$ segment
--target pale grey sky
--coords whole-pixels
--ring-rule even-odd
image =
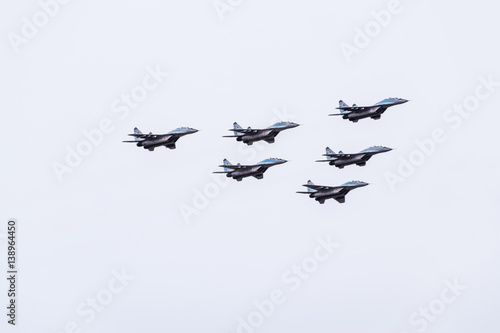
[[[500,95],[500,49],[495,37],[500,27],[497,4],[484,0],[474,2],[401,0],[399,4],[391,1],[187,1],[71,1],[66,4],[42,0],[48,16],[37,0],[0,3],[2,120],[1,234],[9,217],[19,220],[19,315],[16,329],[1,320],[0,325],[5,332],[61,332],[75,324],[81,332],[285,332],[406,333],[421,332],[498,332],[500,303],[499,234],[499,153],[497,148]],[[283,118],[303,125],[278,135],[275,143],[249,147],[222,137],[236,120],[243,126],[262,127]],[[269,157],[285,158],[291,162],[268,170],[263,180],[215,181],[211,174],[225,157],[234,163],[253,163]],[[122,142],[136,125],[144,132],[164,133],[182,125],[202,130],[178,141],[177,150],[158,149],[153,153]],[[355,124],[329,115],[342,99],[349,104],[370,105],[387,97],[409,98],[411,102],[388,110],[378,122],[368,119]],[[372,159],[364,168],[353,166],[340,170],[317,162],[327,145],[336,151],[355,152],[375,144],[397,149]],[[332,200],[323,205],[296,193],[308,179],[329,186],[360,179],[372,184],[349,194],[342,205]],[[285,278],[293,265],[312,260],[319,240],[329,238],[340,245],[293,291]],[[122,269],[131,277],[98,312],[88,305],[89,298],[105,299]],[[273,289],[283,292],[283,300],[268,317],[254,304],[268,300]],[[151,88],[133,109],[120,100],[123,94],[141,93],[145,79]],[[73,167],[66,164],[68,149],[86,148],[93,150]],[[427,157],[416,142],[428,142],[437,128],[443,138]],[[83,131],[95,131],[104,122],[108,132],[88,147]],[[67,166],[60,180],[53,169],[56,162]],[[261,313],[263,322],[253,326],[247,322],[257,312]],[[467,289],[454,292],[448,286],[456,281]],[[431,306],[432,321],[418,312]],[[2,304],[7,302],[5,281],[1,286]],[[409,171],[406,161],[420,164]],[[198,215],[182,216],[186,208]],[[206,201],[199,196],[211,190]],[[358,35],[368,29],[368,38]],[[356,53],[345,56],[346,48]]]

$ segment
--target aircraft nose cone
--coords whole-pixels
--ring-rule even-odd
[[[400,103],[403,104],[408,102],[410,100],[404,99],[400,99]]]

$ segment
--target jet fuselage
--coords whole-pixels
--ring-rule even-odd
[[[329,165],[335,166],[341,168],[345,166],[355,164],[361,166],[365,166],[366,162],[371,156],[367,157],[367,158],[363,156],[358,155],[358,156],[351,158],[330,160]]]
[[[263,174],[267,169],[262,170],[261,166],[255,166],[255,167],[232,171],[232,172],[227,174],[227,177],[230,177],[234,179],[240,180],[243,178],[254,176],[260,176],[255,178],[260,179]]]
[[[139,147],[144,147],[145,149],[149,149],[158,147],[163,146],[168,146],[175,143],[179,137],[174,138],[168,135],[164,135],[152,140],[146,140],[138,142],[137,145]]]
[[[365,111],[347,114],[343,115],[343,119],[348,119],[355,122],[361,119],[368,118],[376,119],[380,119],[381,115],[386,111],[389,106],[386,106],[382,107],[374,107],[369,109]]]
[[[252,144],[257,141],[265,140],[270,143],[274,142],[274,138],[280,133],[278,131],[274,131],[270,129],[270,130],[261,131],[261,132],[254,134],[245,134],[238,137],[237,136],[237,141],[241,141],[249,145],[253,145]]]

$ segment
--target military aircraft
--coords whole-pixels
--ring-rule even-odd
[[[198,132],[198,130],[192,128],[186,127],[181,127],[173,130],[166,134],[154,134],[150,132],[149,134],[143,134],[136,126],[134,129],[134,134],[128,134],[134,137],[134,141],[122,141],[129,143],[136,143],[138,147],[142,147],[151,151],[158,147],[163,146],[170,149],[175,149],[176,147],[175,142],[182,136]]]
[[[340,110],[340,114],[330,114],[330,116],[342,116],[343,119],[347,119],[353,122],[357,122],[359,119],[368,118],[376,119],[380,119],[382,114],[390,107],[406,103],[409,100],[398,98],[389,98],[381,101],[371,106],[358,106],[354,104],[350,106],[340,100],[338,109]]]
[[[315,162],[328,162],[330,165],[335,166],[341,169],[345,166],[355,164],[359,166],[365,166],[367,161],[374,155],[391,151],[393,149],[389,148],[380,146],[374,146],[363,150],[359,153],[351,154],[344,154],[341,150],[337,154],[328,147],[326,149],[326,154],[322,154],[328,159],[324,160],[319,160]]]
[[[235,180],[240,181],[244,178],[252,176],[258,179],[262,179],[265,171],[269,168],[276,165],[282,164],[288,162],[282,159],[276,158],[268,158],[254,165],[242,165],[238,163],[237,165],[233,165],[226,159],[223,160],[223,165],[219,165],[225,169],[222,171],[213,173],[217,173],[226,174],[227,177],[231,177]]]
[[[263,140],[269,143],[274,143],[276,137],[281,131],[299,126],[300,125],[292,122],[282,121],[268,127],[264,129],[253,129],[249,126],[247,129],[243,129],[238,123],[234,122],[233,127],[235,128],[228,130],[234,132],[234,135],[228,136],[222,136],[225,137],[229,137],[236,138],[237,141],[241,141],[251,146],[254,142]]]
[[[340,203],[345,203],[345,197],[351,190],[369,185],[370,184],[360,181],[352,181],[342,184],[344,185],[334,187],[328,186],[314,185],[310,179],[304,186],[309,190],[306,192],[296,192],[302,194],[308,194],[310,198],[313,198],[321,204],[324,204],[325,200],[333,198]]]

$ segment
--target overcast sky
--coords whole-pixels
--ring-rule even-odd
[[[327,333],[498,332],[500,303],[499,170],[498,130],[500,95],[499,5],[485,0],[471,2],[415,0],[387,1],[208,0],[178,1],[71,1],[66,4],[45,0],[0,3],[0,33],[2,109],[0,233],[5,233],[8,218],[19,219],[18,327],[7,325],[4,312],[0,326],[4,332],[192,332]],[[281,120],[295,121],[302,126],[281,133],[274,144],[261,143],[250,147],[223,136],[236,120],[241,126],[264,127]],[[379,121],[368,119],[355,123],[329,116],[341,100],[367,106],[388,97],[401,97],[412,101],[388,110]],[[175,151],[161,147],[152,152],[122,142],[136,125],[144,132],[164,133],[183,125],[201,130],[179,140]],[[211,174],[225,157],[233,163],[252,164],[271,156],[290,161],[267,171],[261,181],[250,177],[239,182]],[[375,144],[396,149],[371,159],[365,167],[349,166],[342,170],[318,162],[326,146],[353,154]],[[296,194],[309,179],[320,185],[337,185],[357,179],[371,184],[348,194],[344,205],[330,199],[323,206],[304,195]],[[305,263],[308,277],[291,271]],[[5,280],[1,285],[1,304],[7,304]],[[324,243],[335,242],[331,254]],[[280,302],[269,306],[273,293]]]

